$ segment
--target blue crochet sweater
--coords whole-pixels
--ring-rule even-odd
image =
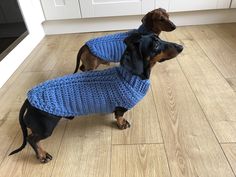
[[[123,107],[127,109],[130,109],[136,105],[146,94],[148,90],[150,84],[150,80],[142,80],[137,76],[133,75],[128,71],[124,68],[120,66],[100,71],[85,72],[69,75],[52,80],[50,80],[40,84],[32,89],[28,93],[28,99],[31,105],[41,110],[54,115],[59,116],[65,117],[85,115],[99,113],[111,113],[115,111],[115,107]]]
[[[112,62],[119,62],[123,53],[125,52],[126,46],[124,42],[124,39],[134,32],[137,31],[140,33],[145,34],[152,33],[143,25],[142,25],[137,29],[139,30],[131,30],[127,32],[119,33],[108,35],[92,39],[86,42],[86,44],[90,50],[93,55],[100,58],[105,61]]]

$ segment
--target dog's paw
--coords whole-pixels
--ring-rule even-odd
[[[41,163],[46,163],[52,160],[52,157],[49,153],[45,152],[45,154],[37,155],[37,157]]]
[[[124,118],[122,122],[117,121],[117,127],[122,130],[126,129],[131,127],[130,123],[125,119]]]
[[[84,65],[81,65],[80,68],[80,70],[84,72],[86,70]]]

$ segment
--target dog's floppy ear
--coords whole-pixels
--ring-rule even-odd
[[[144,26],[150,30],[153,28],[153,18],[154,10],[150,12],[149,12],[143,17],[141,21],[144,25]]]
[[[125,43],[127,47],[131,47],[131,48],[135,46],[133,45],[139,43],[142,36],[140,33],[136,32],[133,33],[129,36],[124,39],[124,43]]]
[[[121,62],[121,66],[122,66],[134,74],[139,76],[143,79],[148,79],[150,74],[149,68],[149,61],[144,57],[147,57],[143,51],[144,43],[143,39],[142,41],[142,36],[138,33],[133,33],[133,34],[126,38],[124,42],[126,43],[127,47],[122,57]]]

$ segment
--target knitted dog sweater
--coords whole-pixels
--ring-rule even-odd
[[[150,84],[150,80],[142,80],[137,76],[132,74],[124,68],[120,66],[100,71],[85,72],[69,75],[52,80],[50,80],[40,84],[29,91],[27,96],[30,104],[38,109],[57,116],[65,117],[85,115],[99,113],[113,113],[116,107],[123,107],[127,109],[130,109],[136,105],[146,94],[148,90]]]
[[[100,58],[105,61],[112,62],[119,62],[123,53],[125,52],[126,46],[124,42],[124,39],[134,32],[137,31],[140,33],[145,34],[152,33],[143,25],[142,25],[137,29],[139,30],[131,30],[127,32],[113,34],[100,37],[92,39],[86,42],[86,44],[88,47],[91,53],[97,57]]]

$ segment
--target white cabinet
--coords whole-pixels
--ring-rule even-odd
[[[155,0],[80,0],[81,9],[83,18],[92,17],[97,17],[114,16],[133,15],[143,14],[155,8]]]
[[[78,0],[41,0],[42,5],[45,16],[46,19],[49,20],[66,19],[81,18],[80,8]]]
[[[185,0],[156,0],[156,7],[162,7],[166,9],[170,12],[189,11],[198,10],[217,9],[229,8],[231,1],[232,0],[197,0],[193,1]]]
[[[42,5],[46,20],[69,19],[73,19],[95,17],[123,16],[132,15],[137,15],[146,14],[147,12],[160,7],[165,8],[167,11],[172,12],[191,11],[198,10],[217,9],[230,8],[231,0],[197,0],[193,1],[187,0],[41,0]],[[232,8],[236,8],[236,0],[232,0]]]
[[[236,8],[236,0],[232,0],[231,8]]]

